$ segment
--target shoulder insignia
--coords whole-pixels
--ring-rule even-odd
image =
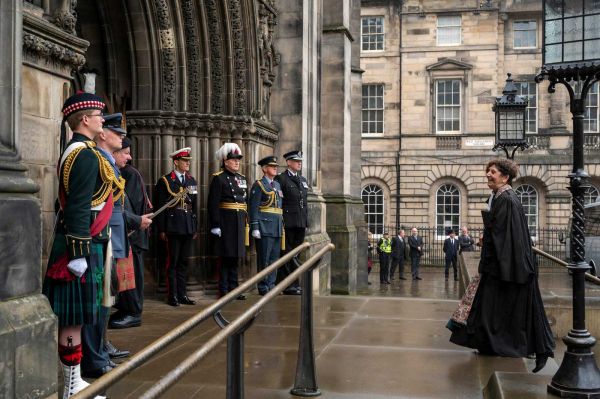
[[[223,173],[223,170],[222,170],[220,171],[219,171],[215,173],[211,174],[214,176],[215,176],[219,175]]]
[[[245,179],[246,177],[246,176],[239,173],[238,174],[238,175]]]

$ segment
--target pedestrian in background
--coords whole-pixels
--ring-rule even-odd
[[[391,243],[388,232],[384,232],[377,245],[377,248],[380,260],[380,284],[390,284],[389,268],[391,257],[392,248]]]

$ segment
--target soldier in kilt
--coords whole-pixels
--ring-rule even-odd
[[[240,259],[245,256],[245,248],[248,244],[247,213],[246,201],[247,197],[247,182],[245,176],[238,173],[240,168],[241,151],[238,145],[234,143],[225,143],[215,154],[217,160],[222,161],[222,170],[214,174],[210,184],[207,204],[210,230],[215,239],[214,246],[215,254],[219,257],[220,263],[218,289],[221,297],[238,286],[238,268]],[[236,299],[243,300],[247,298],[243,295],[239,295]]]
[[[93,140],[102,131],[104,102],[100,97],[87,93],[78,93],[67,99],[63,106],[62,112],[73,133],[71,141],[65,146],[66,138],[63,125],[61,140],[62,153],[57,167],[59,184],[59,209],[43,290],[59,322],[58,350],[64,376],[64,387],[63,398],[68,398],[90,385],[81,378],[80,365],[82,356],[81,337],[81,325],[97,323],[102,299],[104,294],[102,290],[106,247],[109,236],[109,221],[112,211],[112,181],[114,174],[110,165],[99,153]]]

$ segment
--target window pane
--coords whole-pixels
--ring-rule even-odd
[[[384,49],[384,21],[383,17],[362,17],[361,41],[362,45],[361,47],[363,51],[380,51]]]
[[[537,192],[533,186],[529,185],[521,185],[515,189],[515,192],[519,198],[522,204],[528,224],[530,234],[533,238],[537,235],[537,231],[538,225],[537,226],[538,214],[538,196]]]
[[[436,191],[436,230],[438,235],[445,235],[448,229],[458,231],[460,219],[460,193],[457,187],[451,184],[444,184]]]
[[[383,93],[384,95],[383,85],[375,84],[371,84],[367,85],[363,85],[362,90],[363,97],[362,98],[362,134],[377,133],[383,133],[383,118],[384,102]]]
[[[378,185],[368,185],[362,189],[362,199],[365,209],[365,218],[368,225],[369,231],[375,234],[382,234],[383,230],[384,212],[385,207],[383,194],[383,190]]]

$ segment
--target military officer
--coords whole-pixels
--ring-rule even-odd
[[[250,228],[255,239],[257,252],[257,268],[259,272],[279,258],[283,228],[282,193],[280,183],[274,180],[277,173],[277,157],[269,156],[259,160],[258,165],[262,167],[263,177],[255,182],[252,186],[249,198],[249,206]],[[273,272],[258,283],[258,290],[260,295],[264,295],[275,286],[276,272]]]
[[[173,160],[174,168],[171,172],[161,177],[156,184],[156,197],[157,208],[161,207],[183,191],[188,190],[180,199],[164,211],[156,216],[156,223],[160,240],[165,241],[168,249],[167,271],[168,305],[177,306],[181,304],[194,305],[195,301],[188,297],[186,289],[187,271],[187,261],[192,243],[197,237],[197,181],[189,174],[191,155],[191,148],[187,147],[172,152],[169,156]]]
[[[306,178],[300,175],[302,167],[302,152],[298,150],[287,152],[283,155],[286,160],[287,166],[287,170],[276,176],[275,179],[281,185],[281,189],[283,193],[283,216],[285,228],[285,247],[288,252],[304,242],[308,220],[307,204],[308,184]],[[295,263],[291,261],[278,270],[277,278],[280,282],[284,279],[296,269]],[[286,295],[301,295],[301,290],[297,280],[282,292]],[[282,250],[282,256],[286,253]]]
[[[240,259],[244,257],[246,252],[245,248],[248,244],[247,219],[247,182],[245,177],[239,173],[240,167],[240,161],[243,156],[239,146],[234,143],[225,143],[215,154],[215,158],[221,162],[221,171],[214,173],[210,184],[207,204],[210,230],[215,239],[214,250],[220,261],[218,289],[221,297],[238,286],[238,268]],[[239,295],[237,299],[242,300],[247,298],[243,295]]]
[[[113,208],[112,191],[113,168],[99,153],[93,140],[102,131],[104,102],[101,97],[88,93],[78,93],[68,98],[63,105],[63,130],[65,120],[73,132],[73,138],[66,144],[65,130],[61,131],[61,155],[57,169],[58,173],[59,210],[43,288],[43,292],[47,297],[58,320],[58,351],[64,377],[63,399],[70,397],[90,385],[81,378],[80,362],[82,358],[81,325],[93,325],[99,321],[99,307],[98,299],[104,271],[105,251],[109,236],[109,221]]]

